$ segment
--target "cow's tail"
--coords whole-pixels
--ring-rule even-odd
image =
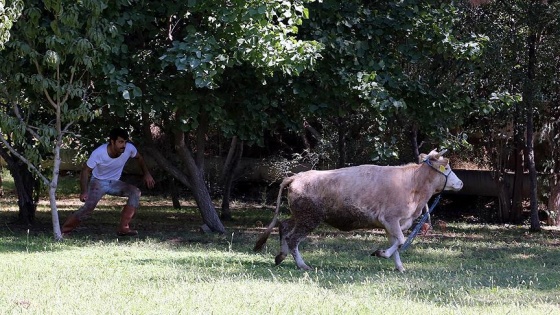
[[[282,195],[284,188],[291,184],[294,179],[293,177],[289,177],[284,179],[280,185],[277,200],[276,207],[273,219],[263,234],[258,239],[253,250],[256,251],[260,251],[266,242],[269,236],[274,228],[277,224],[279,216],[279,210],[280,208]]]

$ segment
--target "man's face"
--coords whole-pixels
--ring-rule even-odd
[[[126,145],[126,140],[120,137],[118,137],[117,140],[111,140],[113,147],[113,152],[114,152],[120,155],[120,154],[124,153]]]

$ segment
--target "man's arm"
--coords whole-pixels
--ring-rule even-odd
[[[149,171],[147,167],[144,159],[140,152],[137,152],[136,156],[133,158],[136,158],[141,169],[143,173],[143,177],[144,182],[149,189],[153,188],[155,184],[155,181]]]
[[[80,190],[81,188],[80,199],[83,203],[87,200],[88,196],[88,184],[90,175],[92,171],[92,169],[88,167],[86,163],[83,163],[82,169],[80,175]]]

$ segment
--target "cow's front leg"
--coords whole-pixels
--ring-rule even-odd
[[[403,244],[399,242],[398,238],[388,235],[388,238],[391,245],[389,248],[385,249],[379,249],[372,254],[373,255],[380,257],[386,258],[390,258],[399,248],[399,247]]]
[[[393,255],[396,270],[400,272],[404,272],[405,270],[402,263],[400,259],[400,255],[398,250],[396,250]]]
[[[374,255],[378,257],[389,258],[392,256],[394,260],[396,269],[400,272],[404,272],[404,268],[400,259],[400,255],[398,251],[398,250],[402,244],[400,244],[399,239],[391,236],[388,236],[389,240],[392,245],[387,249],[385,250],[379,249],[373,253],[372,252],[372,256]]]
[[[391,245],[390,247],[384,250],[380,249],[371,254],[378,257],[389,258],[392,256],[395,262],[396,269],[401,272],[403,272],[404,268],[400,259],[400,256],[398,252],[399,249],[405,241],[405,238],[401,228],[400,224],[396,223],[386,223],[385,226],[387,236]]]

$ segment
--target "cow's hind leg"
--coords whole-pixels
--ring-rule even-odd
[[[293,257],[298,268],[306,270],[310,270],[311,269],[304,261],[299,251],[299,243],[322,222],[322,212],[320,206],[310,198],[302,197],[294,200],[291,205],[293,216],[293,228],[286,237],[287,245],[290,252]]]
[[[312,231],[314,227],[310,229],[307,224],[297,224],[294,219],[290,218],[281,222],[279,228],[281,247],[280,251],[275,258],[276,265],[279,265],[286,257],[289,252],[292,255],[298,268],[306,270],[312,269],[306,265],[299,251],[299,242],[306,237],[308,233]]]
[[[294,228],[294,232],[292,236],[288,241],[288,245],[290,252],[292,255],[296,264],[299,269],[307,270],[311,270],[312,268],[307,265],[304,261],[299,251],[299,243],[300,243],[302,239],[306,237],[308,233],[301,230],[298,231],[297,227],[297,225],[295,230]]]
[[[279,235],[280,239],[281,247],[280,251],[275,258],[275,264],[278,265],[286,258],[289,251],[288,242],[287,244],[287,239],[292,233],[294,223],[292,218],[281,221],[279,224]]]

